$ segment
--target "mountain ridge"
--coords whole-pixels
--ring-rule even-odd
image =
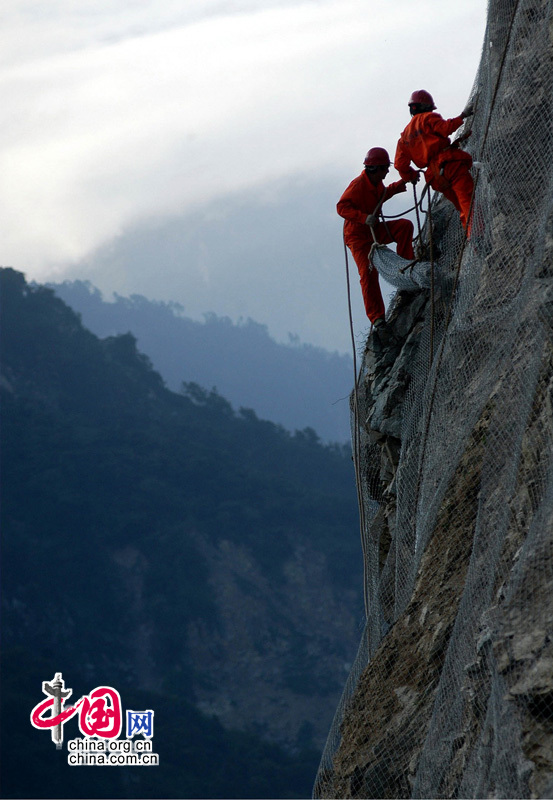
[[[116,296],[112,302],[105,301],[100,291],[85,281],[66,281],[61,284],[49,284],[56,294],[81,315],[84,325],[100,337],[132,332],[142,352],[146,353],[171,389],[178,392],[183,382],[198,384],[209,389],[213,387],[236,407],[252,408],[258,416],[280,424],[290,430],[312,427],[324,441],[347,442],[350,438],[348,397],[353,379],[353,363],[351,357],[301,343],[290,334],[290,344],[278,343],[270,337],[267,327],[249,319],[234,325],[228,317],[205,314],[203,323],[185,316],[183,308],[179,304],[148,300],[140,295]]]
[[[113,685],[124,694],[138,691],[167,700],[174,695],[190,706],[190,717],[214,718],[230,736],[249,735],[252,747],[273,747],[274,765],[283,757],[291,783],[281,791],[293,796],[304,795],[315,771],[314,749],[322,747],[333,704],[354,654],[361,600],[357,521],[350,449],[322,444],[311,428],[293,434],[245,409],[237,413],[221,395],[192,384],[181,395],[168,390],[130,334],[100,339],[83,327],[77,314],[45,287],[28,285],[20,272],[0,270],[2,345],[2,560],[5,568],[2,585],[3,641],[6,670],[21,651],[44,665],[43,681],[61,670],[68,682],[73,674],[90,685]],[[188,781],[186,765],[166,753],[167,770],[162,772],[177,797],[179,785],[170,779],[172,769]],[[17,689],[25,698],[36,697],[40,683],[29,685],[30,671],[23,671]],[[256,765],[243,760],[241,766],[252,773],[245,783],[259,793]],[[29,725],[17,734],[24,743],[41,734]],[[21,794],[31,796],[27,780],[11,772]],[[154,790],[145,782],[138,787],[145,797]],[[179,721],[171,716],[166,722],[174,732]],[[9,745],[9,725],[3,729]]]

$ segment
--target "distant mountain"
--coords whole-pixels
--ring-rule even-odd
[[[3,797],[131,796],[136,797],[308,797],[320,749],[357,644],[358,622],[363,618],[356,495],[349,446],[323,446],[311,428],[293,434],[245,409],[237,413],[222,396],[190,382],[183,393],[170,392],[129,334],[100,339],[83,327],[77,314],[45,287],[28,285],[20,272],[0,270],[2,344],[1,373],[2,451]],[[33,729],[28,719],[31,708],[41,700],[41,683],[61,671],[77,697],[99,685],[115,686],[131,707],[155,709],[161,762],[154,775],[147,770],[97,771],[80,782],[45,732]]]
[[[73,280],[86,277],[109,296],[113,291],[125,296],[135,293],[151,298],[182,303],[188,315],[198,320],[206,310],[235,320],[248,317],[267,324],[278,341],[287,341],[288,332],[298,333],[304,342],[315,342],[329,351],[350,352],[346,279],[342,233],[343,221],[336,213],[335,204],[353,175],[338,168],[332,174],[316,178],[303,174],[272,181],[264,186],[253,186],[210,201],[202,202],[180,214],[141,219],[123,228],[117,236],[105,242],[76,262],[63,264],[63,277]],[[360,331],[368,326],[357,278],[351,274],[353,316]],[[405,199],[393,198],[387,203],[388,213],[398,213],[406,208]]]
[[[151,301],[139,295],[124,297],[116,295],[113,302],[106,302],[99,290],[87,282],[75,281],[50,285],[59,297],[80,314],[86,327],[100,337],[130,332],[136,337],[138,346],[150,359],[171,389],[179,390],[183,382],[194,382],[209,389],[214,387],[236,407],[253,408],[260,417],[279,423],[291,431],[311,426],[324,441],[347,442],[350,437],[349,405],[348,398],[353,382],[352,358],[295,341],[290,336],[290,344],[279,344],[271,338],[266,327],[250,319],[235,325],[229,319],[206,313],[204,323],[187,318],[178,304]]]

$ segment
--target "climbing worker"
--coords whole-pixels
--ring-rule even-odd
[[[385,324],[385,307],[379,283],[377,270],[373,266],[370,259],[370,253],[373,243],[384,244],[397,242],[397,253],[404,258],[410,260],[414,258],[412,243],[413,233],[413,223],[406,219],[384,222],[379,221],[380,212],[383,202],[398,193],[406,191],[406,183],[403,179],[392,183],[385,187],[383,181],[388,173],[390,165],[390,156],[384,148],[374,147],[369,150],[364,159],[364,171],[347,186],[337,205],[337,212],[344,220],[344,241],[349,248],[358,268],[366,313],[370,321],[377,328]]]
[[[402,133],[398,142],[395,156],[394,165],[403,180],[414,183],[419,179],[419,172],[411,167],[411,161],[420,169],[426,169],[425,180],[434,189],[444,194],[460,213],[461,221],[464,227],[468,226],[474,183],[470,171],[472,164],[472,158],[469,153],[460,149],[458,142],[451,143],[448,137],[460,127],[465,119],[473,114],[473,107],[470,103],[459,116],[445,120],[438,114],[432,97],[425,89],[412,92],[408,105],[412,119]]]

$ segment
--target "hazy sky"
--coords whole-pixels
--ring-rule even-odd
[[[451,3],[440,0],[124,0],[3,0],[0,16],[0,100],[4,118],[0,130],[0,264],[14,266],[33,280],[89,279],[103,290],[180,301],[193,317],[210,310],[234,318],[252,316],[278,338],[297,332],[302,340],[342,351],[349,347],[341,225],[334,206],[345,186],[360,172],[363,155],[371,145],[383,145],[393,153],[399,133],[408,121],[407,99],[414,88],[430,89],[443,116],[458,115],[468,98],[479,62],[487,5],[481,0]],[[357,330],[365,326],[357,274],[352,277]],[[410,205],[411,195],[396,201],[392,211]]]

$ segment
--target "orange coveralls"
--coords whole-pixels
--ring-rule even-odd
[[[403,180],[394,182],[385,187],[381,180],[375,187],[364,171],[351,182],[344,192],[337,205],[337,213],[345,219],[344,226],[344,239],[352,254],[358,268],[366,313],[371,322],[385,316],[385,307],[379,284],[378,273],[369,262],[369,255],[373,241],[371,229],[365,222],[368,215],[373,213],[384,193],[387,199],[398,193],[406,191],[406,186]],[[379,222],[373,227],[378,244],[388,244],[393,241],[397,242],[397,253],[405,259],[414,259],[412,243],[413,225],[407,218],[384,223]]]
[[[472,199],[474,183],[469,171],[472,164],[472,157],[466,152],[452,145],[448,137],[462,125],[463,120],[461,116],[445,120],[436,112],[431,111],[415,114],[402,133],[397,145],[394,164],[403,180],[409,181],[416,177],[416,171],[410,166],[411,160],[420,168],[426,168],[425,181],[450,200],[459,212],[463,226],[467,227]]]

